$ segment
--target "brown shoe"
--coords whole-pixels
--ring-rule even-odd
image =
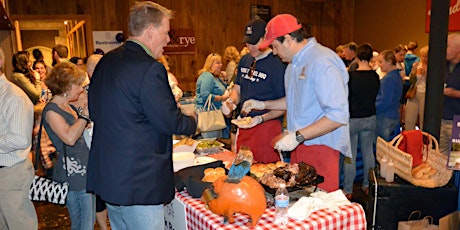
[[[346,198],[351,201],[352,199],[352,193],[348,193],[350,194],[345,194]]]

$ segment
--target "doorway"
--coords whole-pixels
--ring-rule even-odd
[[[55,45],[60,44],[67,46],[69,49],[69,58],[75,56],[84,58],[93,53],[93,44],[91,20],[88,15],[55,15],[51,16],[41,15],[35,15],[31,16],[27,15],[11,15],[10,18],[14,25],[13,48],[14,52],[25,50],[29,51],[31,54],[33,49],[37,49],[41,50],[44,56],[46,64],[51,66],[52,60],[51,50]]]

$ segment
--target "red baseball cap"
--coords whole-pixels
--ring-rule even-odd
[[[259,44],[259,49],[262,49],[267,47],[277,38],[286,34],[288,34],[297,30],[301,28],[302,26],[293,15],[289,14],[279,14],[270,20],[266,26],[266,31],[264,39],[260,45]]]

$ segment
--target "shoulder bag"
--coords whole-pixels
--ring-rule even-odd
[[[52,203],[61,205],[65,205],[67,196],[69,189],[68,177],[68,173],[66,161],[66,145],[67,144],[63,143],[64,146],[63,151],[64,162],[66,173],[66,181],[63,183],[57,182],[47,178],[41,176],[35,175],[33,182],[29,190],[29,199],[33,201],[44,201]],[[35,153],[35,160],[34,167],[37,172],[40,163],[41,151],[40,143],[43,125],[44,116],[42,116],[38,135],[38,139],[36,148]]]
[[[217,110],[212,102],[212,97],[210,93],[204,105],[203,110],[198,112],[198,122],[197,126],[200,132],[204,132],[215,131],[223,129],[226,127],[225,119],[221,110]]]
[[[407,99],[411,99],[415,97],[417,88],[416,84],[414,83],[413,85],[412,83],[408,91],[406,92],[405,97]]]

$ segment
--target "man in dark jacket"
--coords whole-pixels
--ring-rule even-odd
[[[168,83],[167,73],[163,65],[155,60],[162,55],[163,49],[170,40],[168,33],[170,29],[169,19],[173,16],[171,11],[153,2],[147,1],[137,3],[131,8],[128,23],[130,38],[125,44],[105,55],[97,65],[90,85],[89,98],[90,117],[94,122],[94,131],[88,166],[87,190],[96,192],[107,203],[109,216],[112,228],[121,229],[164,229],[164,215],[163,204],[168,203],[174,198],[174,177],[172,161],[172,134],[192,135],[196,129],[196,122],[194,118],[182,114],[176,103]]]

